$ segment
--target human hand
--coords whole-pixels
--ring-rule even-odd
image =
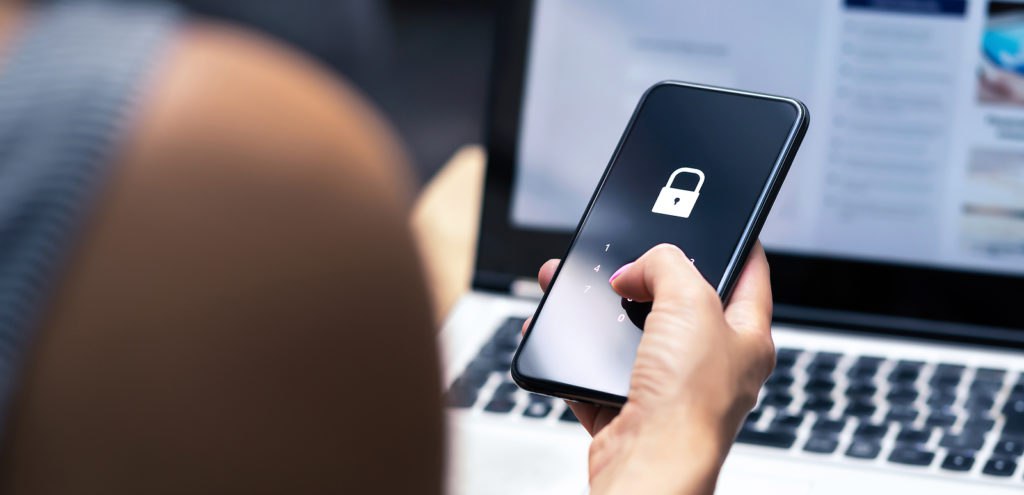
[[[639,302],[654,301],[637,352],[626,404],[621,409],[573,402],[568,404],[593,438],[590,450],[589,472],[592,493],[713,493],[716,477],[743,418],[755,404],[759,389],[774,367],[774,347],[770,332],[772,306],[768,264],[760,243],[753,248],[727,307],[724,311],[718,295],[679,248],[663,243],[615,273],[609,283],[619,295]],[[541,267],[539,281],[546,292],[559,260],[551,260]]]

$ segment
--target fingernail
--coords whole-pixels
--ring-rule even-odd
[[[609,283],[611,283],[618,277],[634,264],[635,263],[629,263],[621,267],[612,274],[609,280]]]

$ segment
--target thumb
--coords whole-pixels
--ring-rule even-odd
[[[690,260],[678,247],[668,244],[661,244],[651,249],[635,262],[627,265],[615,272],[610,280],[612,287],[620,296],[640,302],[654,301],[654,311],[660,306],[667,308],[679,308],[688,304],[718,301],[718,294],[703,277]]]

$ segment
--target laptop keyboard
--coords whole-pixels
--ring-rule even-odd
[[[776,369],[764,386],[755,409],[750,413],[737,437],[737,443],[752,444],[822,458],[849,459],[853,462],[871,462],[953,474],[979,473],[983,478],[1024,480],[1024,376],[1020,372],[996,368],[972,368],[957,363],[904,360],[792,348],[778,348]],[[529,420],[576,422],[576,418],[560,401],[520,390],[511,379],[509,368],[519,341],[523,318],[510,318],[504,322],[450,387],[445,396],[450,409],[481,409],[488,413],[516,415]]]
[[[780,347],[777,358],[777,368],[765,385],[757,406],[748,417],[738,436],[738,442],[782,449],[798,449],[811,454],[865,460],[881,460],[887,463],[924,468],[935,466],[940,470],[952,473],[978,472],[990,477],[1021,477],[1019,465],[1024,451],[1024,378],[1018,373],[996,368],[971,368],[955,363],[933,363],[911,360],[896,360],[873,356],[857,356]]]
[[[500,325],[490,340],[483,346],[475,357],[454,381],[446,393],[446,402],[450,408],[462,409],[479,408],[486,412],[518,415],[531,420],[551,420],[572,423],[578,423],[577,419],[562,401],[548,397],[523,391],[513,382],[509,371],[513,357],[521,339],[521,329],[526,319],[510,318]]]

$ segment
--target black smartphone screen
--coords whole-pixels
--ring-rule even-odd
[[[641,101],[582,220],[570,248],[516,356],[511,373],[521,386],[538,392],[598,402],[621,403],[626,396],[635,353],[641,337],[645,306],[622,300],[608,285],[613,272],[661,242],[680,246],[704,276],[725,299],[772,202],[805,129],[808,114],[796,100],[669,82],[652,87]]]

